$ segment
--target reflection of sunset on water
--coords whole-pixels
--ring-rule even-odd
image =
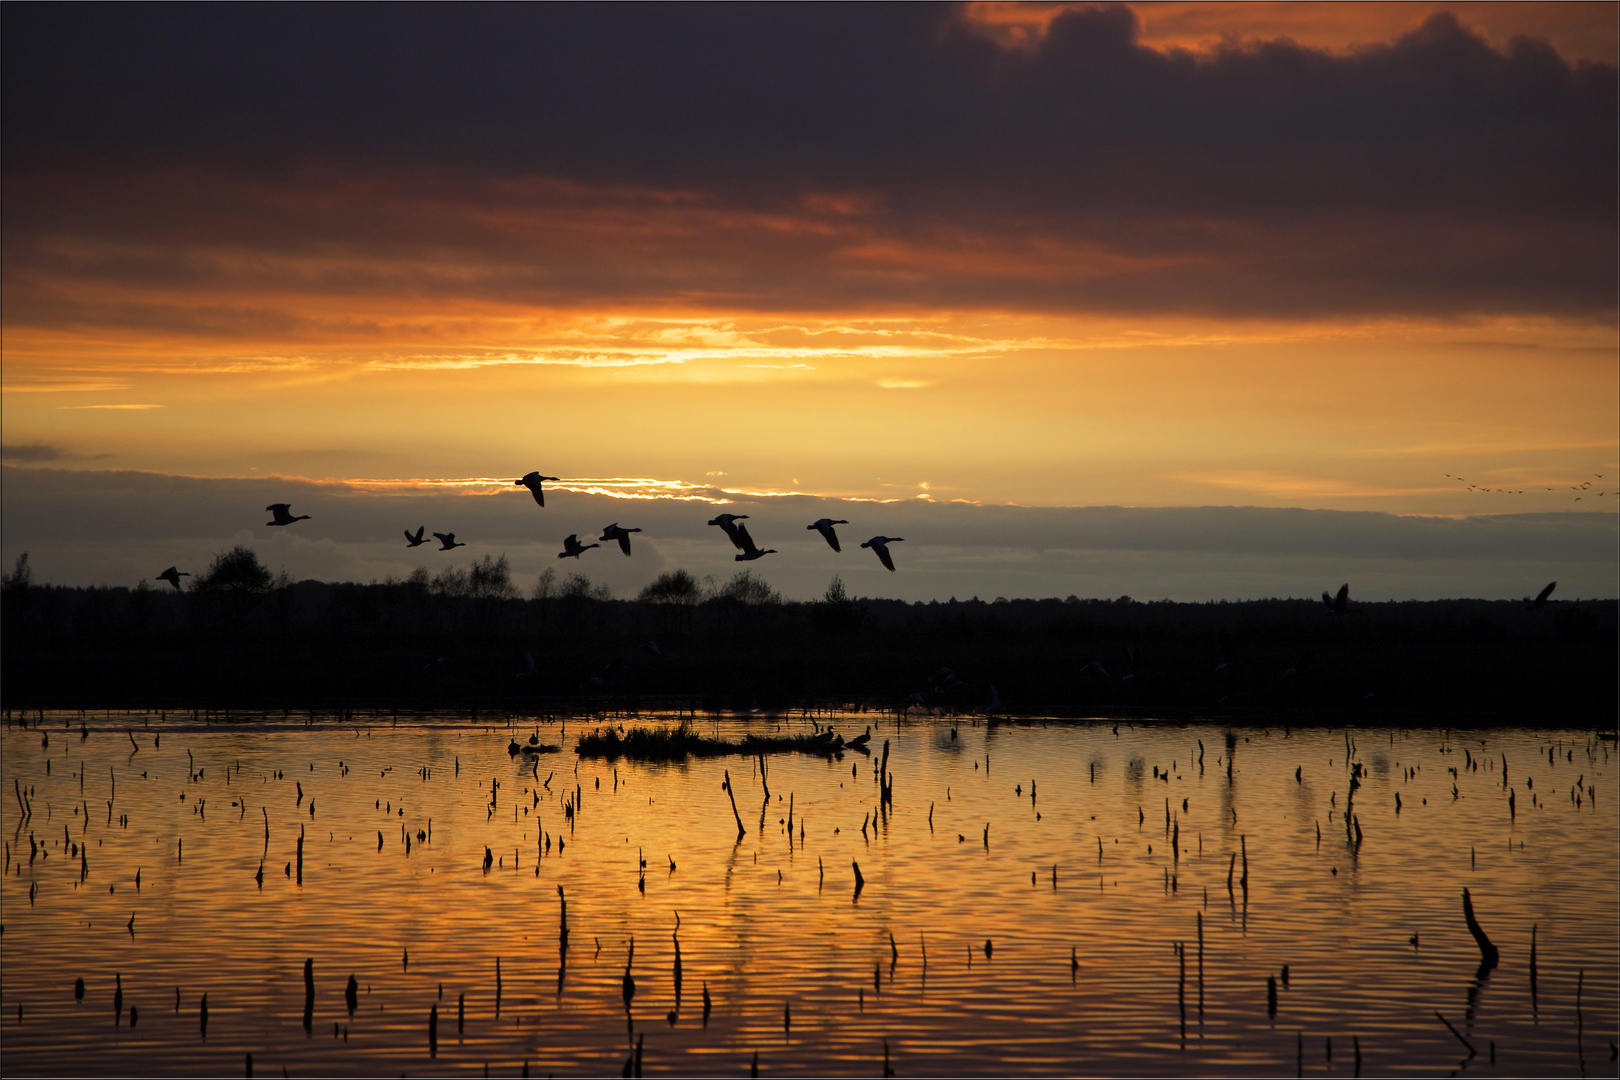
[[[346,1072],[478,1070],[617,1071],[629,1053],[620,983],[633,936],[634,1022],[649,1067],[680,1072],[731,1071],[752,1057],[775,1073],[874,1072],[887,1038],[899,1072],[1244,1073],[1292,1068],[1299,1032],[1314,1068],[1329,1037],[1344,1066],[1358,1037],[1367,1072],[1450,1069],[1463,1054],[1431,1010],[1437,1009],[1516,1072],[1574,1073],[1573,986],[1581,971],[1587,1064],[1599,1061],[1614,1033],[1616,850],[1607,744],[1580,732],[1325,730],[937,721],[874,724],[873,755],[767,757],[768,805],[756,760],[736,756],[660,766],[575,758],[578,722],[537,726],[559,753],[509,756],[507,742],[537,729],[373,720],[219,727],[145,716],[92,719],[82,742],[76,714],[5,732],[5,778],[30,794],[35,817],[20,829],[16,800],[5,807],[14,870],[4,878],[8,1070],[116,1072],[233,1071],[250,1052],[257,1068]],[[1475,992],[1478,955],[1460,913],[1465,886],[1503,960]],[[810,733],[806,720],[697,721],[705,735]],[[1362,843],[1346,828],[1347,748],[1365,773],[1353,800]],[[304,958],[315,961],[314,1034],[300,1030]],[[558,884],[567,892],[570,945],[558,994]],[[888,741],[895,807],[882,811],[873,777]],[[113,974],[141,1022],[111,1024]],[[1180,1034],[1178,941],[1187,945],[1186,1039]],[[747,835],[740,842],[721,778],[729,770]],[[1288,965],[1274,1021],[1266,1013],[1266,982]],[[684,979],[678,1009],[672,981],[676,913]],[[438,1058],[427,1058],[426,1017],[439,1006]],[[361,991],[351,1019],[340,990],[352,971]],[[1527,963],[1536,926],[1537,994],[1532,1012]],[[291,876],[300,828],[305,836],[302,887]],[[64,841],[87,844],[84,883]],[[1203,1012],[1198,1011],[1198,917],[1203,927]],[[199,1038],[195,1003],[207,992],[208,1040]],[[873,717],[834,720],[851,737]],[[455,1033],[455,1008],[465,993],[466,1032]],[[561,806],[579,797],[572,826]],[[852,861],[866,881],[854,896]],[[43,853],[28,863],[30,832]]]
[[[6,5],[1,9],[0,600],[4,613],[0,1071],[21,1074],[742,1074],[1346,1075],[1613,1072],[1620,907],[1611,742],[1578,729],[1614,720],[1620,493],[1614,4],[1035,2],[900,5]],[[631,715],[721,740],[768,734],[825,741],[678,760],[664,734],[665,764],[590,757],[578,720],[511,721],[513,713]],[[833,752],[815,712],[874,740]],[[1482,972],[1464,895],[1501,961]]]

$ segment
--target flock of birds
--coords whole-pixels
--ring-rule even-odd
[[[776,549],[761,549],[741,522],[749,516],[723,512],[709,521],[707,525],[719,527],[737,550],[734,561],[749,562],[776,553]],[[596,543],[583,543],[575,532],[570,534],[563,541],[564,549],[557,558],[579,558],[586,551],[615,541],[625,556],[632,555],[631,534],[642,532],[641,528],[626,528],[616,522],[606,526]],[[539,507],[545,508],[544,483],[560,481],[559,477],[542,475],[537,471],[532,471],[512,483],[528,489]],[[888,546],[905,538],[877,535],[859,545],[873,551],[886,569],[892,572],[896,569]],[[834,526],[850,524],[847,520],[822,517],[805,528],[819,532],[835,552],[843,551]],[[273,517],[266,525],[274,527],[291,525],[298,521],[311,519],[310,515],[292,515],[290,503],[275,503],[265,508]],[[407,547],[414,548],[428,543],[425,524],[413,532],[404,530]],[[440,542],[439,552],[468,545],[457,541],[453,532],[437,533],[430,534]],[[180,577],[193,576],[172,566],[156,577],[180,589]]]
[[[1476,484],[1468,484],[1465,478],[1446,473],[1445,477],[1465,485],[1464,490],[1480,494],[1487,493],[1525,494],[1525,489],[1495,488]],[[1577,493],[1573,501],[1581,501],[1592,485],[1589,479],[1577,485],[1568,485],[1571,490]],[[1599,491],[1596,497],[1604,497],[1608,493],[1605,489]],[[1604,474],[1593,474],[1596,479],[1602,479]],[[1554,492],[1554,487],[1546,487],[1546,492]]]
[[[747,562],[777,553],[777,549],[761,549],[741,522],[749,516],[723,512],[706,523],[722,530],[737,550],[734,561]],[[563,540],[564,550],[558,553],[558,558],[579,558],[587,551],[615,541],[625,556],[632,555],[631,534],[641,532],[641,528],[625,528],[616,522],[607,525],[595,543],[583,543],[575,532]],[[892,572],[896,569],[888,545],[904,541],[902,537],[876,535],[859,545],[874,552],[884,567]],[[528,489],[539,507],[545,508],[544,482],[558,482],[561,478],[532,471],[512,483]],[[835,552],[843,551],[834,526],[850,524],[847,520],[822,517],[805,528],[818,531]],[[290,504],[277,502],[266,507],[273,517],[267,526],[288,526],[298,521],[310,519],[310,515],[292,515]],[[1330,615],[1347,614],[1348,589],[1345,585],[1335,598],[1323,593],[1323,599]],[[437,533],[431,535],[440,542],[439,552],[468,545],[457,541],[453,532]],[[426,545],[426,526],[421,526],[414,532],[404,530],[408,548]],[[191,575],[172,566],[156,577],[180,589],[180,578]],[[1495,489],[1466,485],[1469,491],[1523,494],[1523,490]],[[1542,607],[1554,586],[1553,582],[1535,601],[1525,600],[1531,606]],[[1571,488],[1578,492],[1590,490],[1591,481]],[[1462,482],[1466,480],[1447,473],[1446,477]],[[1597,494],[1606,496],[1606,489]]]

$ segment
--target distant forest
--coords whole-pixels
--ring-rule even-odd
[[[504,555],[443,572],[369,584],[278,581],[247,548],[235,548],[178,590],[169,584],[73,589],[35,584],[24,555],[0,585],[0,688],[6,708],[373,709],[493,708],[527,713],[658,708],[721,710],[863,707],[892,711],[1040,715],[1280,716],[1413,720],[1614,725],[1617,705],[1617,604],[1613,601],[1555,602],[1542,607],[1504,601],[1355,602],[1340,616],[1315,599],[1180,603],[1118,599],[971,600],[919,603],[850,597],[836,577],[818,602],[788,602],[749,570],[722,582],[675,570],[662,574],[633,599],[617,599],[582,573],[545,572],[524,594],[512,580]]]

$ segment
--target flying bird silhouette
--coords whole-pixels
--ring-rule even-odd
[[[558,559],[570,557],[578,558],[587,550],[601,546],[597,543],[581,544],[576,534],[570,534],[564,541],[564,550],[558,554]]]
[[[879,536],[875,536],[868,541],[862,543],[860,547],[872,549],[877,555],[882,563],[892,573],[895,569],[887,544],[901,542],[905,538]]]
[[[186,572],[179,572],[175,566],[171,566],[157,576],[157,579],[170,583],[177,591],[181,589],[179,578],[185,576],[193,576]]]
[[[616,522],[604,528],[603,534],[599,537],[600,541],[607,542],[616,540],[624,555],[631,556],[631,545],[630,534],[643,531],[639,528],[627,529],[620,527]]]
[[[425,526],[421,526],[414,534],[407,530],[403,531],[408,543],[408,547],[414,548],[427,542],[424,538],[425,530]]]
[[[1349,585],[1345,582],[1334,596],[1330,596],[1325,590],[1321,597],[1326,608],[1326,614],[1330,616],[1344,615],[1348,613],[1348,603]]]
[[[740,550],[744,549],[744,545],[739,536],[739,527],[736,522],[749,516],[726,513],[722,513],[707,523],[708,525],[721,527],[736,548]]]
[[[735,533],[732,539],[742,551],[734,556],[735,561],[751,561],[772,553],[776,553],[775,549],[759,549],[743,525],[734,525]]]
[[[268,505],[265,509],[273,514],[273,520],[265,524],[269,526],[287,526],[299,520],[311,519],[309,515],[291,516],[290,511],[290,504],[281,503]]]
[[[835,520],[824,517],[807,526],[807,530],[818,530],[835,552],[841,552],[841,547],[835,531],[834,526],[840,524],[845,524],[849,522],[842,520]]]
[[[557,481],[561,478],[553,476],[546,476],[535,471],[531,471],[520,479],[513,482],[515,486],[523,486],[528,488],[537,504],[541,507],[545,506],[543,487],[543,481]]]
[[[455,542],[455,533],[433,533],[434,537],[438,539],[441,543],[440,551],[448,551],[461,546],[468,546],[464,543]]]
[[[1549,599],[1557,584],[1554,580],[1548,584],[1534,599],[1525,598],[1525,608],[1541,608],[1553,602]]]

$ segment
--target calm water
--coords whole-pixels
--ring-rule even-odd
[[[871,756],[770,759],[768,808],[758,762],[735,757],[676,766],[578,761],[570,750],[581,723],[539,725],[542,740],[566,747],[528,767],[505,752],[511,729],[461,723],[210,726],[145,716],[91,719],[81,740],[78,714],[4,732],[4,833],[9,844],[0,941],[0,1068],[16,1074],[239,1074],[250,1052],[258,1074],[516,1072],[618,1075],[639,1041],[646,1071],[744,1074],[757,1052],[762,1074],[880,1074],[886,1044],[897,1074],[1353,1074],[1358,1039],[1362,1074],[1615,1074],[1617,936],[1620,908],[1613,746],[1585,732],[1231,729],[1209,726],[883,722]],[[1460,904],[1466,886],[1502,960],[1483,982]],[[1367,772],[1353,804],[1363,833],[1359,849],[1346,837],[1347,750]],[[891,740],[894,808],[880,815],[875,762]],[[777,730],[775,719],[700,724],[724,736]],[[747,836],[740,841],[721,778],[729,768]],[[560,965],[558,885],[566,890],[570,945]],[[304,961],[314,960],[311,1027],[304,1027]],[[634,999],[627,1016],[622,984],[633,941]],[[32,819],[23,823],[14,784],[31,793]],[[577,788],[583,797],[572,825],[562,804]],[[303,884],[294,881],[299,831],[304,833]],[[343,995],[351,973],[359,986],[352,1016]],[[1275,1016],[1268,1013],[1267,976],[1278,977]],[[432,1007],[438,1006],[436,1057],[428,1044]],[[1472,1059],[1437,1010],[1479,1051]],[[1502,755],[1518,813],[1510,820]],[[674,982],[677,912],[682,984]],[[837,721],[852,736],[871,719]]]

